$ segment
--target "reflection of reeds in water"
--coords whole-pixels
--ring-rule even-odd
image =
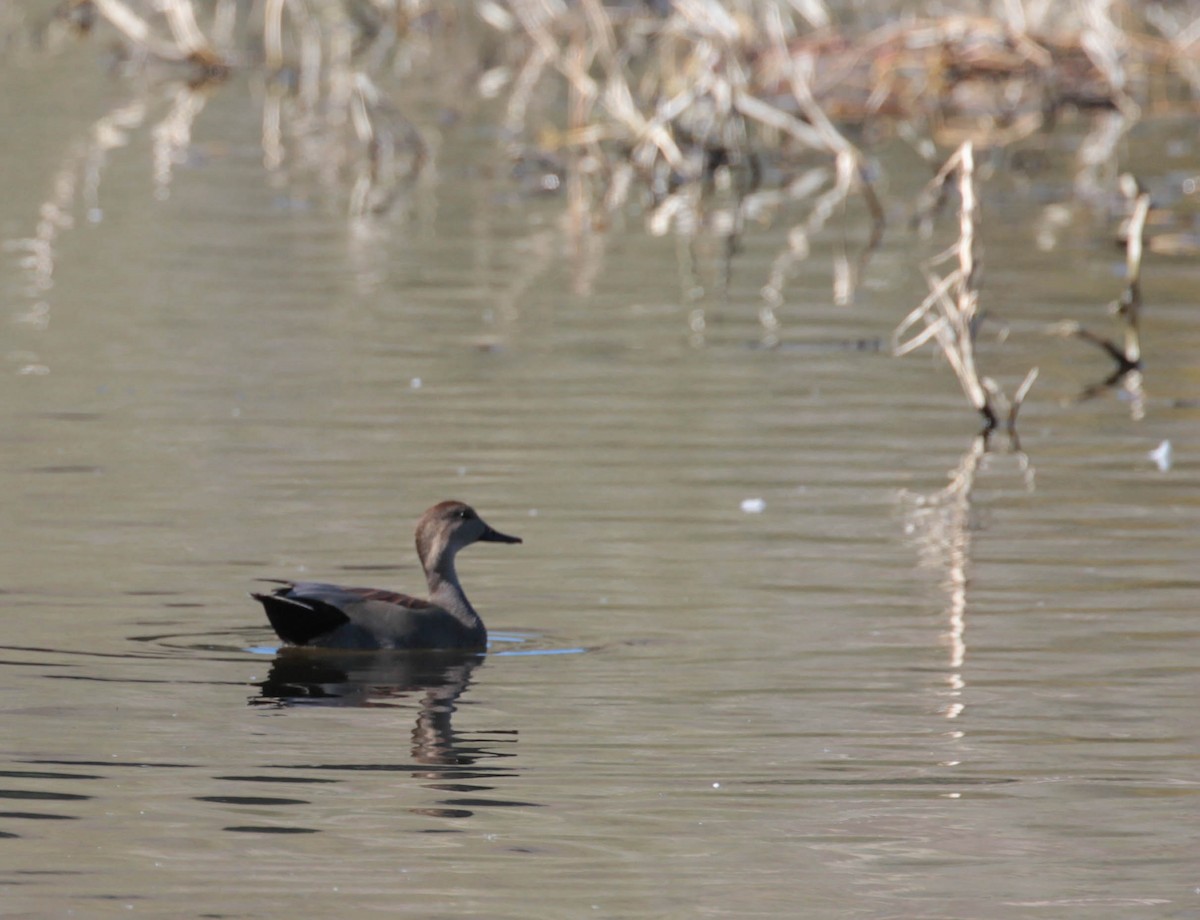
[[[92,222],[102,221],[99,187],[110,157],[149,123],[155,194],[160,200],[170,197],[174,169],[190,155],[195,124],[213,93],[221,91],[234,68],[257,68],[263,81],[263,160],[269,174],[295,186],[311,178],[345,204],[350,215],[359,218],[392,208],[403,185],[420,173],[428,157],[422,138],[378,89],[367,68],[379,66],[379,47],[388,45],[382,34],[400,26],[395,16],[375,23],[374,43],[358,43],[370,29],[364,20],[354,28],[339,4],[269,0],[254,10],[259,18],[252,22],[234,0],[197,7],[189,0],[164,0],[156,4],[126,0],[66,0],[38,32],[43,46],[59,45],[64,27],[84,36],[106,22],[122,39],[122,73],[143,73],[149,78],[133,87],[134,98],[96,119],[86,137],[64,154],[32,234],[10,245],[21,252],[31,307],[17,319],[39,328],[48,325],[59,239],[83,217]],[[261,27],[261,49],[239,58],[228,49],[245,46],[256,23]],[[31,359],[30,374],[42,367]]]
[[[84,139],[69,149],[62,159],[51,183],[51,193],[42,203],[32,236],[11,243],[11,248],[21,252],[20,263],[27,279],[25,293],[33,305],[17,319],[39,328],[47,328],[51,319],[50,293],[54,286],[58,246],[61,236],[75,227],[80,219],[97,224],[103,219],[100,186],[111,155],[129,144],[132,136],[143,127],[155,105],[140,93],[137,99],[119,104],[92,124]],[[167,86],[166,112],[159,117],[151,132],[153,171],[156,198],[169,198],[173,167],[185,158],[190,142],[193,122],[203,109],[207,98],[202,90],[186,86]]]
[[[968,575],[971,545],[971,497],[977,469],[986,451],[986,436],[975,436],[956,469],[951,471],[949,484],[941,490],[929,495],[906,492],[901,494],[906,532],[917,548],[921,567],[941,573],[941,587],[946,593],[945,615],[947,626],[944,637],[949,649],[949,694],[951,701],[944,710],[948,718],[958,717],[963,707],[960,698],[965,685],[962,674],[966,656],[966,622]]]
[[[799,18],[780,4],[744,2],[725,5],[708,0],[677,0],[664,15],[651,15],[590,0],[571,6],[543,0],[513,0],[485,6],[487,22],[504,34],[512,60],[491,69],[480,83],[493,95],[507,90],[506,124],[515,148],[526,156],[537,137],[535,156],[560,160],[570,191],[570,232],[606,225],[635,197],[645,206],[647,230],[656,235],[674,233],[690,241],[705,232],[725,241],[726,258],[731,258],[746,227],[785,210],[802,209],[763,287],[760,316],[769,340],[780,323],[775,312],[794,266],[808,257],[811,237],[856,194],[861,196],[879,233],[884,213],[865,170],[861,153],[829,119],[813,95],[811,58],[787,53]],[[560,83],[567,91],[566,123],[549,131],[536,104],[539,93],[552,95]],[[849,303],[856,279],[850,261],[842,256],[835,265],[835,300]],[[804,6],[822,26],[829,20],[818,3]],[[694,333],[703,333],[704,315],[697,309],[690,320]],[[693,275],[684,285],[694,298],[705,286]],[[773,49],[768,70],[762,67],[765,49]]]
[[[1182,83],[1200,93],[1200,70],[1193,61],[1200,25],[1175,9],[1141,9],[1094,0],[1069,5],[1001,3],[992,15],[927,15],[872,28],[866,13],[833,13],[821,0],[677,0],[634,4],[584,0],[484,0],[468,5],[452,0],[260,0],[252,5],[233,0],[64,0],[40,33],[109,31],[120,37],[123,73],[148,73],[173,84],[171,110],[155,128],[157,190],[167,194],[172,164],[183,153],[208,92],[225,91],[232,73],[249,73],[261,93],[263,162],[270,176],[285,185],[318,184],[361,220],[392,210],[432,156],[423,134],[400,111],[403,85],[471,86],[502,105],[500,141],[527,191],[563,194],[565,235],[583,288],[596,270],[600,232],[632,211],[644,215],[648,232],[678,236],[691,331],[698,340],[705,332],[705,294],[725,297],[743,235],[759,223],[784,222],[789,232],[760,286],[759,314],[766,342],[776,341],[788,284],[830,222],[857,207],[872,229],[832,256],[832,300],[848,305],[882,231],[885,211],[874,166],[868,168],[860,145],[898,135],[932,163],[946,145],[997,148],[1049,129],[1064,110],[1097,113],[1077,160],[1076,191],[1099,201],[1115,181],[1116,146],[1149,103],[1173,103],[1169,89]],[[988,426],[997,424],[1004,400],[976,370],[970,336],[958,334],[941,292],[912,323],[921,324],[943,309],[943,329],[931,330]],[[716,240],[716,278],[704,280],[705,246]],[[969,283],[973,275],[962,264],[944,283]],[[951,295],[971,330],[972,315],[962,297]]]
[[[1004,4],[993,17],[964,15],[918,18],[861,33],[837,29],[825,4],[676,0],[668,6],[611,6],[592,0],[569,4],[546,0],[491,0],[481,6],[485,20],[504,37],[505,59],[489,70],[479,84],[495,97],[507,93],[506,124],[514,153],[529,161],[555,161],[571,193],[568,219],[576,228],[602,226],[633,196],[647,197],[650,232],[723,236],[732,252],[747,225],[782,211],[791,224],[788,240],[762,288],[761,320],[771,338],[789,274],[810,255],[810,237],[857,194],[880,232],[883,211],[858,149],[842,131],[849,124],[868,137],[897,132],[933,161],[937,144],[1003,146],[1047,128],[1067,109],[1104,113],[1080,155],[1078,188],[1095,196],[1115,158],[1115,143],[1140,114],[1141,105],[1175,61],[1191,56],[1193,42],[1179,35],[1179,14],[1144,17],[1101,0],[1060,6]],[[850,302],[857,277],[844,255],[834,265],[834,301]],[[703,329],[703,314],[692,313],[693,330]],[[556,115],[557,100],[566,95],[565,115]],[[982,412],[987,403],[974,393],[971,400]]]
[[[989,434],[982,433],[974,437],[955,468],[949,472],[949,483],[940,490],[927,494],[904,491],[900,496],[906,534],[917,549],[920,567],[940,574],[940,585],[946,596],[944,611],[947,626],[944,638],[949,650],[947,683],[949,702],[943,710],[947,718],[956,718],[963,710],[962,695],[967,683],[964,671],[967,651],[966,630],[972,557],[973,521],[973,495],[978,473],[986,468],[986,460],[991,456]],[[1034,469],[1013,435],[1010,439],[1011,452],[1015,457],[1027,491],[1034,490]]]
[[[347,189],[349,214],[354,217],[384,213],[392,207],[403,183],[417,176],[426,164],[428,151],[420,134],[379,87],[375,75],[394,48],[402,19],[365,4],[360,20],[348,16],[339,4],[319,3],[313,7],[284,0],[267,0],[263,9],[263,64],[266,87],[263,105],[263,147],[266,168],[294,182],[311,175],[328,190]],[[378,19],[366,14],[374,9]]]
[[[20,253],[19,262],[26,276],[25,295],[32,305],[16,319],[37,329],[47,329],[51,320],[50,293],[54,285],[58,242],[63,234],[74,228],[80,218],[96,223],[103,217],[99,201],[99,186],[110,153],[128,144],[130,133],[140,127],[146,116],[147,106],[143,100],[135,100],[118,106],[94,123],[85,140],[71,148],[64,157],[51,182],[51,192],[41,205],[32,236],[14,241],[8,247]],[[34,361],[24,365],[20,373],[44,373],[49,369]]]
[[[131,0],[67,0],[58,11],[63,20],[88,24],[81,31],[91,31],[98,16],[122,37],[126,67],[155,74],[156,82],[177,84],[170,114],[157,125],[155,171],[161,195],[171,163],[189,141],[192,124],[204,106],[205,93],[223,84],[235,69],[258,71],[265,84],[262,121],[264,165],[292,180],[312,174],[328,188],[343,190],[352,216],[382,212],[394,202],[399,184],[422,170],[428,153],[420,136],[376,83],[376,75],[392,57],[405,16],[388,5],[368,1],[348,8],[331,0],[266,0],[245,15],[241,3],[223,0],[198,8],[189,0],[161,0],[153,4]]]

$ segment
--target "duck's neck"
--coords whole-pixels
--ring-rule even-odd
[[[471,605],[462,588],[456,573],[453,553],[434,553],[431,559],[422,560],[425,567],[430,600],[450,613],[466,626],[473,629],[482,627],[482,620]]]

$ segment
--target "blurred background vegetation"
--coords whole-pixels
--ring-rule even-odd
[[[825,3],[820,0],[656,0],[614,3],[592,0],[64,0],[0,8],[4,55],[11,62],[32,55],[64,56],[99,49],[112,78],[135,87],[129,101],[98,118],[82,160],[96,165],[125,132],[153,125],[155,182],[166,196],[174,165],[186,159],[197,121],[216,94],[243,93],[261,121],[263,175],[283,186],[314,192],[353,220],[375,220],[396,210],[421,183],[436,183],[440,133],[469,119],[518,194],[561,199],[563,235],[574,242],[635,219],[651,234],[708,240],[717,276],[728,274],[747,227],[781,221],[790,229],[761,286],[758,313],[765,344],[775,344],[788,281],[810,254],[810,239],[839,221],[846,239],[833,264],[832,300],[847,305],[886,228],[899,224],[927,231],[949,202],[960,203],[956,269],[943,277],[928,267],[931,296],[903,323],[892,346],[900,353],[936,341],[990,427],[1006,407],[991,405],[993,388],[975,369],[970,347],[978,327],[973,248],[978,210],[968,204],[970,184],[998,169],[1037,173],[1044,139],[1065,125],[1079,135],[1072,191],[1077,203],[1111,223],[1116,241],[1127,248],[1127,288],[1115,303],[1125,328],[1119,343],[1070,323],[1056,331],[1093,342],[1111,355],[1121,376],[1140,367],[1138,276],[1142,249],[1186,256],[1200,251],[1194,213],[1200,176],[1128,175],[1119,149],[1141,121],[1193,117],[1200,92],[1200,4],[1093,1],[938,4]],[[77,182],[59,182],[30,245],[30,264],[52,266],[56,227],[71,208]],[[899,147],[927,162],[930,185],[915,199],[889,184],[888,157]],[[704,328],[702,310],[688,319],[695,331]]]

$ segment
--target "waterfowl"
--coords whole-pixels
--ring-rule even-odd
[[[282,586],[269,593],[251,593],[262,604],[273,629],[286,644],[343,649],[473,650],[486,648],[487,633],[483,622],[466,597],[455,570],[456,552],[476,542],[521,543],[522,539],[495,531],[468,505],[459,501],[443,501],[423,513],[416,526],[416,549],[428,583],[428,600],[381,589],[345,587],[326,583],[279,581]]]

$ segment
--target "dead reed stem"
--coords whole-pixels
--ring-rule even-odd
[[[1085,387],[1077,399],[1084,401],[1119,388],[1126,393],[1132,418],[1139,420],[1145,417],[1146,406],[1142,370],[1142,351],[1140,337],[1140,326],[1143,303],[1141,287],[1142,260],[1145,247],[1145,228],[1150,208],[1150,196],[1131,174],[1123,174],[1118,183],[1126,199],[1129,215],[1123,225],[1126,259],[1126,275],[1125,286],[1119,298],[1109,304],[1109,311],[1121,321],[1122,339],[1120,343],[1090,330],[1078,322],[1066,320],[1051,327],[1049,332],[1055,335],[1080,339],[1102,349],[1114,362],[1113,371],[1101,381]]]
[[[1000,407],[1007,403],[1006,424],[1013,433],[1020,406],[1037,376],[1037,368],[1030,369],[1011,402],[1007,401],[1001,388],[991,379],[980,374],[976,361],[975,338],[980,319],[976,248],[979,207],[975,186],[973,143],[967,140],[946,162],[927,188],[925,197],[939,199],[944,186],[956,175],[960,202],[958,239],[953,246],[927,262],[923,267],[930,290],[929,295],[901,321],[893,335],[893,352],[898,356],[906,355],[930,341],[936,342],[953,371],[970,403],[983,418],[985,432],[993,430],[1000,420]],[[937,268],[949,262],[956,262],[956,267],[944,276],[937,274]]]
[[[1051,333],[1080,339],[1103,349],[1115,361],[1117,376],[1141,368],[1140,320],[1143,302],[1141,288],[1142,259],[1145,247],[1145,227],[1150,208],[1150,196],[1131,174],[1123,174],[1118,183],[1127,201],[1129,214],[1122,231],[1125,239],[1126,269],[1125,286],[1119,298],[1109,305],[1109,310],[1121,320],[1123,334],[1123,344],[1097,334],[1076,322],[1064,322],[1052,327]]]
[[[1116,305],[1116,313],[1124,322],[1124,361],[1135,367],[1141,366],[1140,326],[1140,315],[1142,307],[1141,270],[1145,239],[1145,227],[1150,207],[1150,194],[1142,189],[1136,179],[1130,173],[1122,176],[1122,189],[1132,204],[1131,213],[1126,226],[1126,287]]]
[[[144,53],[164,61],[186,63],[193,65],[193,79],[195,83],[218,82],[228,75],[231,63],[220,54],[198,25],[191,0],[159,0],[153,11],[164,18],[170,37],[166,39],[156,34],[147,17],[140,14],[123,0],[91,0],[97,12],[135,48]]]

